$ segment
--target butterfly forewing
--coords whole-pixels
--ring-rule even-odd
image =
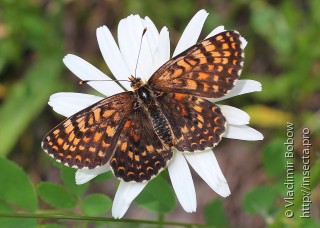
[[[46,135],[42,143],[42,148],[51,156],[65,165],[80,168],[94,168],[106,164],[109,160],[113,153],[124,124],[128,116],[132,110],[134,101],[133,96],[133,92],[125,92],[107,98],[92,105],[68,118],[53,129]]]
[[[148,83],[156,90],[167,92],[173,92],[189,94],[205,97],[215,98],[220,97],[228,93],[233,87],[236,81],[239,77],[242,69],[244,58],[244,54],[239,33],[235,31],[226,31],[221,33],[200,42],[186,50],[166,63],[149,79]]]

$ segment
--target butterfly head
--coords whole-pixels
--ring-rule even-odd
[[[141,79],[142,78],[131,76],[130,75],[129,79],[131,82],[131,87],[132,87],[134,91],[138,89],[144,84]]]

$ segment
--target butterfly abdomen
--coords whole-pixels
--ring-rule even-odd
[[[137,94],[140,105],[142,106],[149,117],[151,123],[154,130],[157,135],[161,140],[166,147],[170,148],[173,144],[173,135],[168,121],[158,105],[157,104],[154,93],[153,93],[146,85],[141,87],[137,90]]]

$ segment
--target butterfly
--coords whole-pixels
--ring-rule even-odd
[[[80,169],[93,169],[108,163],[116,177],[127,182],[139,182],[148,181],[166,167],[171,159],[175,150],[191,153],[213,148],[219,143],[226,129],[226,119],[218,106],[205,98],[219,98],[228,93],[234,86],[241,73],[244,60],[244,53],[241,43],[241,35],[236,31],[225,31],[199,42],[173,58],[160,67],[150,78],[147,82],[143,82],[140,78],[132,76],[129,78],[133,90],[113,95],[102,100],[82,110],[63,121],[49,132],[43,139],[42,148],[51,156],[65,165]]]

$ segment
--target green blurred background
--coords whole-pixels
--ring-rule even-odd
[[[202,39],[216,26],[223,25],[228,29],[236,29],[247,39],[248,45],[245,50],[246,58],[242,77],[259,81],[263,84],[263,92],[244,95],[227,100],[223,103],[246,110],[251,116],[250,125],[263,133],[265,137],[264,141],[252,142],[225,139],[215,150],[220,165],[229,183],[232,195],[224,200],[218,196],[196,175],[194,175],[198,202],[197,213],[188,214],[183,211],[178,203],[167,210],[152,210],[138,200],[128,212],[126,218],[210,224],[220,227],[264,227],[272,224],[276,227],[289,226],[317,227],[320,217],[319,176],[320,120],[320,0],[272,0],[268,1],[232,0],[227,1],[209,0],[192,1],[188,0],[165,1],[111,0],[90,1],[82,0],[0,0],[0,168],[0,212],[27,211],[36,212],[58,208],[68,208],[66,213],[75,212],[89,215],[81,202],[92,193],[101,193],[113,198],[117,181],[106,176],[88,185],[80,187],[73,186],[72,180],[74,171],[60,167],[41,150],[40,143],[43,136],[63,118],[52,111],[47,102],[50,95],[58,91],[79,92],[92,92],[88,86],[78,86],[78,79],[69,72],[61,61],[65,54],[72,53],[80,56],[110,75],[99,50],[95,35],[96,28],[102,25],[107,25],[115,36],[119,20],[131,14],[138,14],[142,17],[149,16],[155,23],[159,30],[164,26],[169,27],[172,51],[175,47],[184,28],[195,13],[200,9],[206,9],[209,14],[202,32]],[[284,219],[284,204],[286,170],[285,165],[288,159],[284,158],[287,121],[294,124],[295,139],[296,205],[296,215],[291,219]],[[301,194],[298,187],[301,180],[302,160],[302,128],[309,128],[311,133],[312,192],[311,219],[299,219]],[[49,181],[58,184],[61,194],[74,194],[75,202],[71,202],[70,207],[51,204],[43,193],[44,185]],[[31,220],[0,219],[7,227],[27,221],[30,227],[38,226],[47,227],[47,219]],[[24,189],[30,188],[30,201],[20,204],[15,202],[18,196],[9,191],[20,186],[19,193],[23,195]],[[49,223],[58,223],[57,227],[74,226],[80,227],[91,226],[92,222],[85,223],[50,220]],[[95,215],[110,216],[109,208],[105,208]],[[26,185],[16,183],[19,178],[25,179]],[[96,201],[88,199],[94,207]],[[100,223],[92,226],[102,226],[106,224]],[[167,178],[165,172],[162,177]]]

